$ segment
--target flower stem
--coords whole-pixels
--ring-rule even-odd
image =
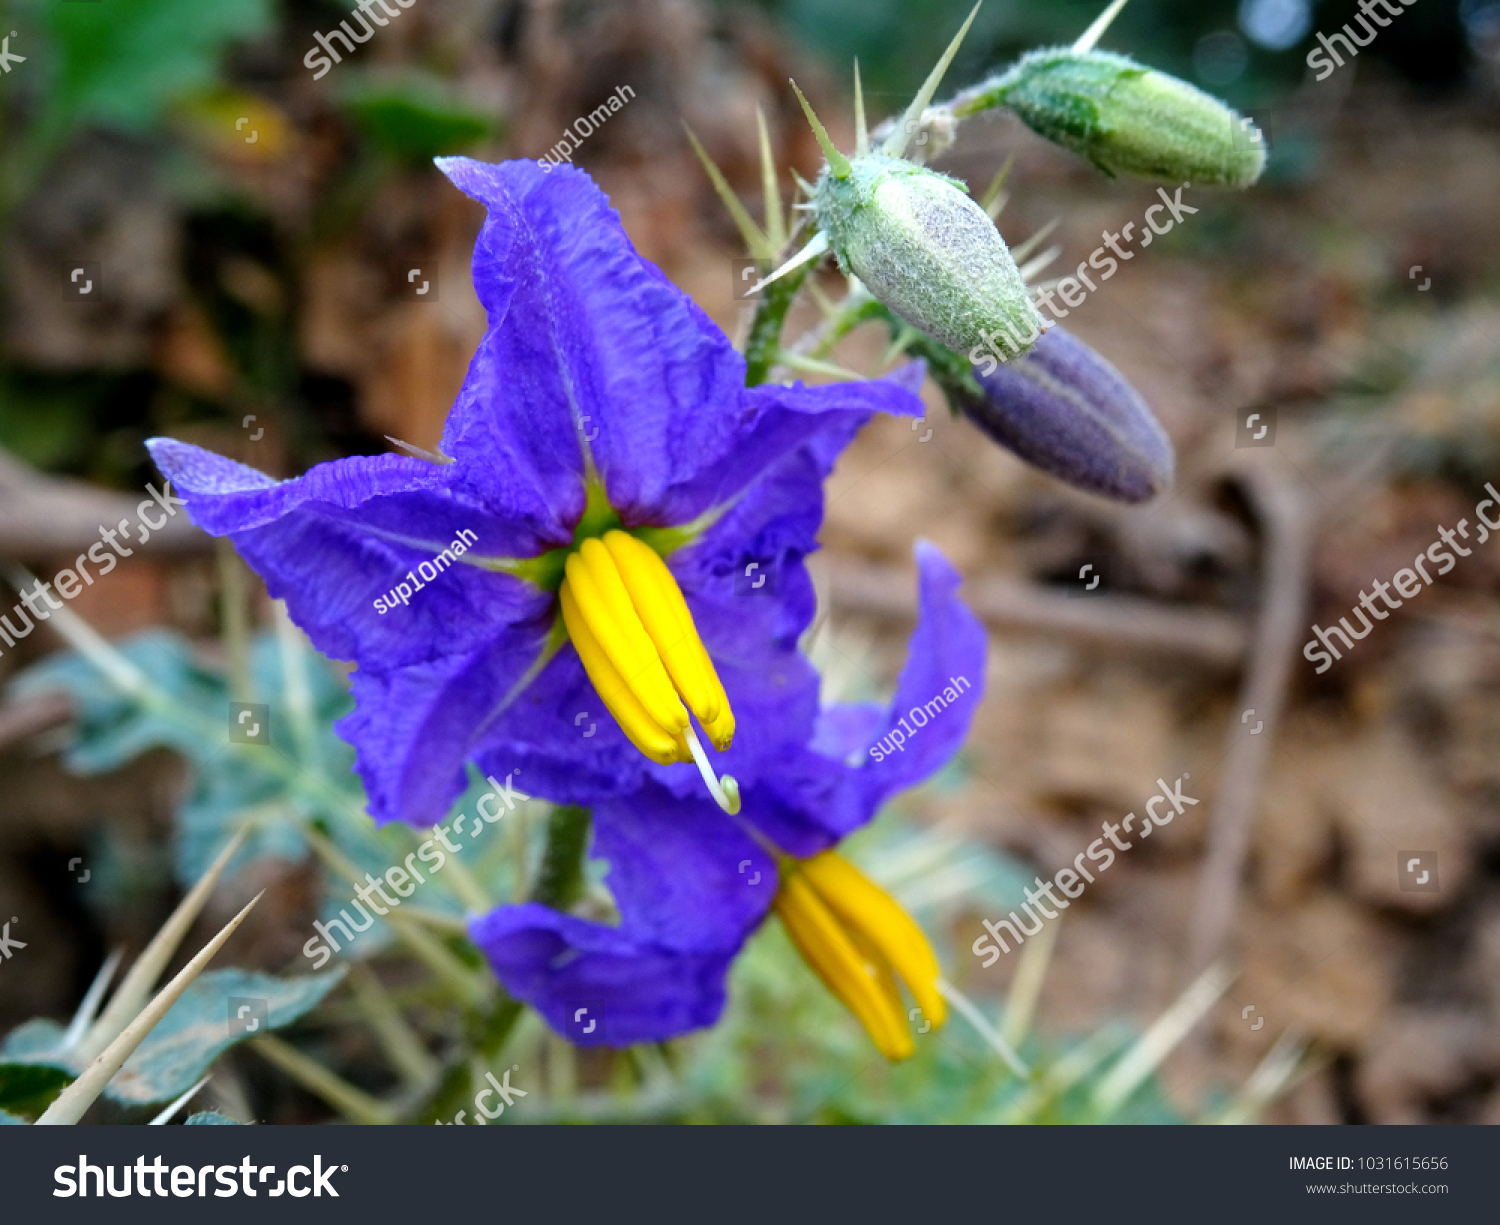
[[[768,285],[760,294],[746,347],[746,386],[754,386],[765,382],[781,351],[780,337],[788,311],[812,266],[811,261]]]
[[[582,896],[584,885],[583,866],[591,824],[591,815],[589,809],[573,806],[558,806],[549,815],[545,850],[531,894],[532,900],[562,911],[567,908]]]
[[[471,1014],[461,1050],[452,1058],[437,1089],[411,1112],[411,1121],[418,1123],[451,1122],[459,1110],[471,1109],[477,1080],[471,1065],[477,1062],[482,1065],[495,1062],[525,1008],[520,1002],[503,994],[489,1012]]]

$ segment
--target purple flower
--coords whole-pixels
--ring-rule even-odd
[[[774,904],[809,962],[864,1021],[882,1050],[895,1058],[909,1052],[905,1010],[877,975],[840,965],[840,937],[826,928],[829,915],[860,933],[877,963],[884,954],[935,1025],[943,1019],[935,988],[936,964],[918,930],[869,881],[861,885],[830,848],[870,819],[887,797],[931,775],[959,749],[982,693],[986,631],[958,597],[959,576],[933,546],[918,545],[920,614],[891,706],[844,704],[822,710],[803,743],[785,749],[781,767],[745,787],[740,815],[729,816],[698,795],[680,799],[652,780],[633,794],[601,801],[594,808],[594,854],[610,863],[606,879],[620,913],[619,926],[607,926],[532,903],[504,906],[471,922],[470,932],[509,992],[537,1009],[557,1031],[580,1045],[618,1045],[663,1039],[715,1022],[724,1006],[725,976],[736,953]],[[897,751],[880,751],[904,725],[917,731]],[[822,911],[808,898],[800,876],[828,901]]]
[[[695,758],[716,789],[689,711],[742,782],[755,782],[786,745],[806,742],[817,716],[816,677],[795,646],[815,603],[802,560],[816,545],[824,479],[842,449],[875,410],[918,416],[920,365],[874,383],[744,387],[745,362],[703,312],[633,250],[608,202],[586,175],[566,166],[546,175],[530,160],[491,165],[454,157],[437,162],[454,183],[489,209],[475,248],[473,278],[490,323],[444,431],[442,464],[399,455],[340,459],[284,482],[170,438],[147,444],[200,527],[230,538],[324,654],[354,661],[355,711],[338,728],[354,747],[376,821],[436,822],[463,787],[466,761],[549,800],[589,803],[648,785],[679,795],[702,785],[682,763]]]

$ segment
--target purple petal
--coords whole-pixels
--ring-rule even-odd
[[[943,766],[962,746],[983,693],[987,642],[985,627],[957,595],[963,579],[936,547],[922,540],[916,550],[919,574],[919,612],[895,695],[883,726],[868,743],[869,759],[860,770],[867,803],[877,806],[890,795],[923,780]],[[874,750],[883,741],[894,744],[890,733],[903,724],[913,731],[902,748],[883,753],[884,760],[876,761]]]
[[[493,472],[496,481],[525,483],[536,498],[581,492],[581,438],[586,441],[612,504],[628,526],[679,525],[740,491],[770,464],[802,444],[816,415],[885,412],[920,415],[920,366],[883,381],[818,387],[744,387],[744,361],[706,314],[633,249],[607,199],[584,173],[567,166],[547,172],[526,159],[494,165],[446,157],[437,163],[457,186],[486,205],[489,213],[475,250],[473,281],[492,323],[447,428],[445,452]],[[508,504],[498,490],[485,499],[498,508]]]
[[[486,956],[507,992],[535,1008],[554,1030],[579,1046],[624,1046],[639,1042],[660,1041],[716,1023],[724,1007],[726,974],[736,950],[689,952],[664,946],[625,931],[561,914],[539,904],[502,907],[470,922],[470,936]]]
[[[385,673],[359,668],[350,680],[357,707],[338,724],[337,731],[357,749],[356,769],[365,783],[371,815],[378,824],[398,819],[420,826],[439,821],[465,786],[463,765],[486,739],[508,697],[542,650],[551,617],[541,616],[516,627],[464,656],[448,656]],[[487,763],[491,772],[500,771],[499,778],[517,767],[513,763]],[[515,782],[522,791],[535,794],[531,777],[523,773]]]
[[[629,930],[663,945],[684,950],[701,951],[735,949],[760,922],[773,901],[777,886],[776,861],[708,797],[680,799],[652,783],[632,795],[599,804],[594,808],[595,856],[608,860],[610,867],[606,880]]]
[[[799,856],[815,853],[867,822],[891,794],[920,782],[942,767],[961,747],[983,692],[987,636],[983,626],[957,595],[962,578],[934,546],[920,541],[916,549],[919,575],[919,614],[891,706],[878,712],[865,704],[824,711],[813,743],[820,751],[787,758],[781,776],[767,783],[779,802],[766,807],[785,823],[781,836],[801,839],[778,843]],[[799,827],[791,814],[803,816]]]
[[[455,489],[453,469],[402,456],[356,457],[319,465],[294,480],[279,482],[233,461],[175,440],[160,438],[147,443],[153,458],[187,505],[188,517],[214,535],[230,535],[247,562],[264,578],[271,596],[286,600],[290,614],[323,654],[386,668],[471,651],[534,610],[537,592],[522,581],[467,564],[467,559],[537,548],[535,543]],[[426,582],[424,561],[438,573]],[[456,539],[466,551],[457,555]]]
[[[674,463],[672,482],[634,511],[624,513],[627,523],[683,523],[739,494],[765,471],[800,449],[810,448],[826,472],[862,425],[877,411],[899,416],[920,416],[925,408],[918,394],[925,372],[925,364],[913,361],[879,380],[808,387],[802,384],[757,386],[741,392],[741,403],[735,411],[710,414],[698,405],[690,423],[667,419],[674,449],[683,445],[684,429],[702,429],[702,418],[712,417],[721,424],[716,437]]]
[[[606,198],[585,174],[567,166],[546,174],[532,160],[490,165],[460,158],[443,158],[437,163],[457,186],[486,205],[489,213],[474,252],[474,284],[491,317],[491,329],[477,355],[445,436],[445,451],[463,462],[490,464],[498,482],[509,473],[534,485],[535,497],[559,488],[582,493],[581,440],[586,438],[613,505],[631,522],[670,522],[650,514],[669,484],[692,476],[733,437],[743,391],[744,361],[708,317],[635,252]]]

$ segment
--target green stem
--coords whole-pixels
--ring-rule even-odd
[[[809,357],[820,360],[827,358],[837,343],[863,322],[867,320],[887,317],[887,308],[866,294],[852,295],[840,304],[839,311],[829,322],[827,328],[820,333],[815,344],[808,352]]]
[[[923,358],[926,362],[928,374],[944,393],[955,416],[985,401],[985,394],[974,375],[972,366],[960,355],[919,332],[902,333],[906,350],[910,356]],[[894,336],[902,325],[886,311]]]
[[[472,1065],[489,1066],[498,1059],[523,1011],[522,1003],[503,995],[488,1012],[471,1012],[464,1047],[453,1057],[436,1091],[413,1112],[415,1122],[450,1121],[459,1110],[468,1109],[478,1087]],[[584,887],[584,863],[591,825],[590,810],[575,806],[558,806],[549,815],[545,850],[529,899],[557,909],[566,909],[582,895]]]
[[[948,102],[940,105],[959,119],[967,118],[986,110],[1000,108],[1006,106],[1006,96],[1014,83],[1015,73],[1014,68],[1006,72],[996,74],[985,80],[958,92]]]
[[[558,806],[549,815],[545,849],[530,899],[558,910],[565,910],[582,896],[584,887],[584,861],[591,824],[591,815],[589,809],[573,806]]]
[[[462,1048],[450,1062],[436,1090],[413,1110],[410,1117],[415,1123],[451,1122],[459,1110],[473,1110],[472,1104],[479,1078],[475,1076],[472,1065],[477,1060],[481,1067],[497,1060],[525,1008],[520,1002],[503,995],[489,1013],[470,1015]]]
[[[761,292],[746,347],[746,386],[754,386],[764,383],[781,350],[780,338],[789,308],[816,260],[812,260],[770,284]]]

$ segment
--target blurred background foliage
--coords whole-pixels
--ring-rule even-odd
[[[534,6],[566,39],[612,6],[594,3],[437,3],[405,11],[320,86],[312,85],[296,51],[346,13],[340,3],[211,0],[10,0],[4,7],[27,65],[0,77],[0,222],[9,238],[8,312],[28,313],[27,299],[56,298],[60,262],[109,250],[104,303],[124,310],[111,335],[83,344],[51,321],[36,320],[35,334],[0,350],[0,444],[37,466],[121,485],[145,479],[139,439],[190,420],[273,404],[299,461],[381,445],[354,417],[355,390],[328,378],[297,342],[298,314],[311,305],[303,277],[311,250],[333,245],[402,179],[430,179],[429,159],[439,154],[502,150],[509,106],[528,104],[494,78],[523,56]],[[1252,110],[1273,106],[1301,82],[1309,31],[1335,28],[1358,11],[1355,4],[1283,0],[1136,0],[1112,27],[1109,43]],[[755,5],[719,0],[706,12],[662,8],[662,22],[720,20],[730,41],[761,13],[801,55],[819,57],[839,75],[858,56],[874,111],[897,110],[968,10],[963,0],[934,0],[916,12],[906,0],[763,0]],[[1379,38],[1362,56],[1433,96],[1458,94],[1475,83],[1474,49],[1500,39],[1500,4],[1414,5],[1395,36]],[[949,77],[966,82],[1031,47],[1068,41],[1095,15],[1091,3],[1001,3],[986,4]],[[1296,139],[1273,143],[1270,174],[1299,177],[1316,161],[1317,152]],[[190,350],[179,367],[164,369],[159,347],[175,342]],[[132,209],[152,210],[150,230],[130,231]],[[463,34],[427,35],[456,14]],[[421,236],[407,232],[395,244],[415,250]],[[156,341],[158,361],[141,351],[145,339]]]
[[[608,190],[634,241],[732,333],[744,323],[728,268],[743,252],[681,134],[685,119],[748,202],[756,191],[755,107],[764,108],[779,162],[811,177],[820,161],[785,81],[794,75],[848,148],[850,59],[858,56],[873,119],[902,107],[967,11],[967,0],[418,0],[316,82],[302,57],[350,11],[344,0],[0,0],[14,62],[0,79],[0,550],[41,570],[69,556],[56,508],[89,487],[131,496],[153,478],[141,441],[170,432],[284,477],[335,455],[385,452],[388,436],[431,447],[485,324],[467,280],[478,211],[430,167],[433,155],[539,156],[621,83],[637,96],[584,143],[575,160]],[[906,882],[953,975],[1004,1025],[1023,977],[1009,959],[988,976],[966,965],[979,918],[1015,907],[1025,882],[1130,808],[1174,762],[1215,758],[1235,707],[1236,651],[1212,645],[1245,633],[1264,597],[1266,531],[1226,471],[1225,421],[1245,403],[1281,406],[1281,456],[1321,523],[1306,599],[1322,623],[1470,506],[1500,455],[1500,124],[1500,2],[1415,4],[1348,66],[1315,86],[1304,62],[1315,35],[1354,19],[1354,2],[1132,0],[1103,44],[1190,80],[1256,115],[1272,143],[1266,182],[1243,198],[1216,197],[1092,303],[1078,330],[1141,385],[1180,449],[1180,492],[1148,511],[1120,512],[1058,490],[931,413],[935,444],[892,464],[911,436],[876,423],[830,483],[826,559],[835,577],[858,565],[866,584],[829,582],[836,649],[823,662],[860,696],[890,690],[908,613],[869,590],[904,591],[912,536],[934,536],[989,600],[996,639],[989,700],[963,762],[874,828],[859,853],[894,876],[925,862],[942,885]],[[1261,803],[1237,948],[1245,978],[1213,1011],[1209,1037],[1131,1085],[1114,1118],[1240,1118],[1267,1085],[1286,1088],[1286,1034],[1314,1049],[1275,1117],[1318,1122],[1500,1119],[1500,643],[1494,610],[1500,565],[1481,554],[1416,613],[1325,679],[1301,678]],[[279,974],[296,965],[311,922],[344,894],[308,853],[307,821],[356,864],[384,865],[395,844],[222,751],[221,705],[246,691],[286,701],[285,645],[263,593],[200,540],[140,557],[72,605],[200,716],[201,734],[129,706],[41,633],[0,657],[0,684],[38,664],[0,709],[0,911],[22,916],[46,957],[4,967],[0,1028],[71,1013],[110,949],[141,947],[238,815],[264,818],[204,923],[271,889],[224,962]],[[1097,1088],[1181,993],[1204,823],[1176,826],[1070,916],[1020,1027],[1024,1054],[1061,1077],[1030,1100],[958,1019],[902,1069],[886,1069],[771,927],[736,967],[731,1014],[717,1030],[612,1062],[574,1053],[530,1019],[515,1033],[517,1060],[546,1087],[515,1119],[1071,1120],[1097,1117]],[[1003,229],[1012,242],[1061,217],[1057,239],[1075,261],[1153,197],[1141,184],[1111,183],[997,116],[969,126],[942,166],[980,189],[1010,152],[1018,155]],[[1204,619],[1205,636],[1145,649],[1115,628],[1070,637],[1053,596],[1084,559],[1108,559],[1112,593]],[[988,0],[947,81],[962,86],[1034,45],[1070,42],[1097,13],[1097,3]],[[394,1083],[343,988],[301,1022],[296,1039],[374,1094]],[[234,1051],[215,1071],[219,1108],[240,1119],[323,1119],[327,1103]],[[318,731],[311,744],[355,805],[345,747],[326,730],[345,697],[341,676],[313,660],[304,693]],[[384,935],[367,945],[392,997],[439,1043],[459,1036],[425,984],[392,968]],[[538,816],[514,845],[494,833],[478,872],[486,887],[511,897],[537,854]],[[1442,848],[1443,895],[1398,892],[1388,862],[1396,843]],[[1041,603],[1029,621],[1006,612],[1006,582]],[[97,268],[95,295],[72,295],[68,269]],[[89,887],[64,866],[78,856],[97,869]],[[1252,1031],[1241,1010],[1253,1002],[1271,1022]]]

